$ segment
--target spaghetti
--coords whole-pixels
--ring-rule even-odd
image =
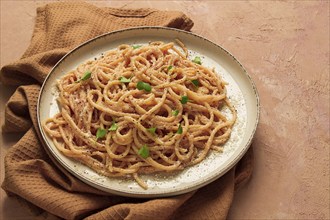
[[[83,163],[102,175],[111,177],[122,176],[132,176],[142,188],[147,189],[147,184],[140,178],[139,174],[164,171],[169,172],[182,169],[200,162],[208,155],[211,150],[222,151],[224,143],[229,139],[232,127],[236,119],[236,112],[226,95],[226,84],[214,71],[203,66],[198,56],[192,61],[188,59],[188,49],[178,40],[178,48],[175,43],[153,42],[143,46],[121,45],[116,49],[109,51],[99,59],[87,61],[62,77],[57,84],[59,91],[58,101],[60,108],[60,112],[43,123],[43,127],[46,132],[60,152]],[[230,118],[223,113],[223,109],[230,109]]]

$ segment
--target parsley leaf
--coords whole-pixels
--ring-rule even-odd
[[[139,81],[137,84],[137,88],[140,90],[144,90],[148,92],[150,92],[152,88],[151,87],[149,83],[144,83],[146,82]]]
[[[134,45],[132,46],[134,50],[135,49],[142,47],[142,45]]]
[[[177,116],[179,114],[179,110],[172,110],[172,114],[173,116]]]
[[[118,127],[118,126],[114,121],[111,126],[108,130],[111,131],[116,131]]]
[[[121,83],[127,83],[131,82],[131,79],[127,79],[127,78],[122,76],[122,77],[119,78],[119,79]]]
[[[91,74],[92,72],[88,70],[88,71],[85,72],[82,78],[76,81],[78,83],[79,82],[89,80],[87,79],[91,78]]]
[[[198,79],[195,79],[191,81],[196,88],[198,88],[199,87],[199,83]]]
[[[182,104],[186,104],[188,101],[188,96],[182,96],[180,101]]]
[[[98,128],[96,134],[96,139],[99,140],[97,139],[105,137],[106,133],[106,130],[101,128]]]
[[[148,128],[147,130],[154,135],[155,135],[156,129],[158,128],[154,127],[150,127],[152,128]]]
[[[182,134],[183,133],[183,129],[180,123],[178,129],[176,133],[178,134]]]
[[[202,64],[201,59],[199,56],[197,56],[191,61],[193,62],[200,65]]]
[[[142,158],[147,159],[145,158],[149,157],[149,149],[147,145],[146,144],[144,145],[139,149],[138,153]]]

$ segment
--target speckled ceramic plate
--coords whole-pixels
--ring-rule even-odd
[[[176,195],[188,192],[199,188],[215,180],[223,175],[238,162],[248,149],[250,145],[257,126],[259,115],[259,101],[256,89],[251,79],[240,63],[231,54],[221,47],[210,41],[202,37],[192,33],[169,28],[155,27],[140,27],[113,32],[100,36],[85,43],[77,47],[61,59],[52,70],[44,82],[41,91],[38,104],[38,120],[41,134],[50,153],[61,165],[78,178],[90,185],[104,191],[114,194],[133,197],[159,197]],[[115,48],[121,44],[146,44],[150,41],[158,41],[160,40],[166,42],[173,41],[178,37],[186,46],[189,50],[191,58],[198,55],[202,58],[203,65],[215,69],[229,84],[227,88],[229,98],[237,110],[238,118],[235,124],[229,141],[225,144],[224,152],[220,153],[216,152],[211,152],[205,160],[195,166],[189,167],[182,171],[170,174],[150,174],[141,176],[150,188],[146,190],[142,189],[135,181],[123,178],[109,178],[101,176],[89,168],[76,161],[61,154],[56,148],[41,126],[41,122],[54,115],[59,111],[56,101],[58,95],[56,85],[56,80],[69,71],[74,69],[80,64],[86,61],[100,56],[104,52]]]

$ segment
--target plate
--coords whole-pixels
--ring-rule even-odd
[[[38,102],[38,109],[37,114],[40,131],[46,148],[58,163],[82,181],[96,188],[109,193],[124,196],[145,198],[171,196],[185,193],[199,188],[206,185],[222,176],[238,162],[249,148],[257,126],[259,117],[259,100],[256,88],[246,71],[234,56],[220,46],[201,36],[188,32],[170,28],[158,27],[140,27],[116,31],[102,35],[84,43],[71,51],[60,60],[49,73],[42,86]],[[201,163],[187,168],[182,171],[169,174],[159,173],[155,174],[141,175],[148,185],[148,190],[142,189],[133,179],[121,178],[110,178],[101,176],[86,166],[60,153],[42,128],[41,123],[59,111],[56,100],[58,93],[56,86],[56,80],[85,61],[99,57],[106,51],[116,48],[119,44],[146,44],[151,41],[159,41],[169,42],[179,38],[189,50],[189,57],[200,56],[204,66],[214,68],[228,84],[227,89],[228,95],[238,114],[238,118],[235,124],[230,138],[225,145],[222,153],[212,152]]]

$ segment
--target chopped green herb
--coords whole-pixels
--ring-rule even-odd
[[[118,126],[114,121],[111,126],[108,130],[111,131],[116,131],[118,127]]]
[[[150,84],[146,83],[144,85],[144,90],[148,92],[152,91],[151,90],[151,88]]]
[[[172,115],[177,116],[179,114],[179,110],[172,110]]]
[[[134,50],[135,49],[142,47],[142,45],[134,45],[132,46]]]
[[[127,79],[127,78],[122,76],[122,77],[119,78],[119,79],[121,83],[127,83],[131,82],[131,79]]]
[[[200,65],[202,64],[201,59],[199,56],[197,56],[191,61],[193,62]]]
[[[182,104],[186,104],[188,101],[188,96],[182,96],[180,101]]]
[[[173,67],[171,64],[169,67],[168,65],[167,71],[169,71],[174,68]]]
[[[139,81],[137,84],[137,88],[140,90],[144,90],[148,92],[152,91],[151,90],[151,87],[149,83],[144,83],[146,82]]]
[[[97,141],[99,138],[103,138],[106,134],[106,130],[101,128],[98,128],[96,133],[96,137]]]
[[[144,88],[144,82],[140,81],[137,83],[137,87],[139,90],[143,90]]]
[[[152,128],[148,128],[147,130],[154,135],[155,135],[156,129],[158,128],[154,127],[150,127]]]
[[[183,133],[183,129],[180,123],[178,129],[176,133],[178,134],[182,134]]]
[[[198,79],[193,80],[191,81],[195,87],[199,87],[199,83]]]
[[[91,79],[91,70],[90,72],[89,70],[85,72],[82,78],[76,81],[77,83],[81,81],[85,81],[89,79],[90,77]]]
[[[144,145],[139,149],[138,153],[142,158],[147,159],[145,158],[149,157],[149,149],[147,145],[146,144]]]

